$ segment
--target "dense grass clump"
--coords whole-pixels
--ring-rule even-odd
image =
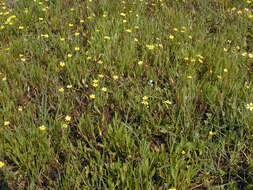
[[[190,0],[22,0],[15,1],[0,0],[0,143],[0,189],[83,189],[137,189],[149,190],[244,189],[253,190],[253,25],[252,0],[206,0],[202,1]]]

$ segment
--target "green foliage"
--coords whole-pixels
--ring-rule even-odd
[[[232,0],[221,1],[215,0],[196,1],[192,0],[84,0],[30,0],[0,1],[0,115],[2,119],[0,129],[0,189],[157,189],[161,190],[170,189],[252,189],[253,183],[253,104],[253,81],[252,0]]]

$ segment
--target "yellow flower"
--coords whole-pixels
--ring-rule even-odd
[[[114,75],[113,78],[114,80],[118,80],[119,77],[116,75]]]
[[[0,168],[4,167],[5,165],[5,163],[1,161],[0,162]]]
[[[168,100],[166,100],[165,103],[171,105],[172,103],[172,101]]]
[[[50,36],[47,34],[41,34],[41,37],[48,38]]]
[[[61,41],[65,41],[65,38],[60,38]]]
[[[125,23],[128,21],[124,19],[122,22]]]
[[[93,83],[92,85],[93,87],[97,87],[99,85],[97,83]]]
[[[148,96],[144,96],[142,99],[145,101],[148,100]]]
[[[99,74],[98,76],[99,78],[103,78],[105,76],[103,74]]]
[[[215,135],[215,133],[211,131],[209,133],[210,137],[211,136]]]
[[[131,33],[133,31],[131,29],[127,29],[126,32]]]
[[[59,91],[60,92],[64,92],[64,88],[60,88]]]
[[[67,85],[68,90],[69,89],[72,88],[72,85]]]
[[[44,19],[41,17],[39,17],[39,21],[43,21]]]
[[[220,75],[217,76],[218,79],[222,79],[222,76]]]
[[[224,48],[224,52],[227,52],[229,50],[226,48]]]
[[[251,111],[253,111],[253,103],[250,103],[246,105],[246,108],[250,110]]]
[[[18,29],[22,30],[23,28],[24,30],[24,26],[19,26]]]
[[[110,40],[110,37],[108,36],[104,36],[104,39],[109,40]]]
[[[138,42],[138,39],[136,38],[133,39],[135,40],[133,41]]]
[[[69,23],[69,27],[73,27],[73,24]]]
[[[190,35],[187,37],[190,39],[192,39],[192,36]]]
[[[138,29],[139,29],[139,26],[136,26],[133,28]]]
[[[242,56],[247,56],[248,54],[249,53],[246,52],[242,53]]]
[[[84,20],[82,19],[81,18],[80,23],[84,23]]]
[[[22,112],[23,110],[22,106],[19,106],[18,109],[19,112]]]
[[[125,17],[127,15],[124,13],[120,13],[121,16]]]
[[[65,62],[61,61],[60,64],[61,67],[65,67],[66,63],[65,65]]]
[[[71,121],[71,116],[67,115],[65,118],[65,121]]]
[[[146,47],[150,50],[152,50],[156,47],[153,45],[146,45]]]
[[[76,33],[73,35],[78,36],[81,34],[79,32],[74,32]]]
[[[145,100],[144,99],[141,103],[148,106],[148,102]]]
[[[43,125],[38,128],[42,131],[46,130],[46,127]]]
[[[62,127],[64,129],[68,128],[68,125],[67,124],[63,124]]]
[[[104,92],[107,92],[107,88],[105,87],[104,86],[101,90]]]
[[[143,61],[138,61],[138,65],[142,65],[143,63]]]
[[[4,126],[6,126],[10,125],[10,122],[9,121],[5,121],[4,124]]]
[[[174,36],[170,34],[169,37],[169,38],[173,40],[174,38]]]
[[[93,94],[91,94],[90,97],[91,99],[95,99],[95,95]]]
[[[7,79],[8,78],[4,77],[3,76],[2,81],[6,81]]]
[[[202,59],[198,59],[199,62],[202,63],[203,63],[203,60]]]
[[[186,77],[189,79],[192,79],[192,76],[190,75]]]
[[[228,68],[227,70],[225,67],[224,72],[228,72]]]
[[[185,155],[186,153],[183,149],[181,153],[183,155]]]
[[[100,60],[99,59],[98,64],[102,64],[104,62]]]
[[[75,51],[80,51],[80,47],[75,47]]]
[[[249,58],[253,58],[253,53],[249,53],[248,56]]]
[[[69,53],[68,55],[67,53],[68,58],[71,58],[72,56],[73,55]]]

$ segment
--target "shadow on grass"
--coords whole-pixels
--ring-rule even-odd
[[[8,186],[7,182],[4,180],[4,175],[2,171],[0,171],[0,190],[11,190]]]

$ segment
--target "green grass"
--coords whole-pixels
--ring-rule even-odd
[[[253,109],[250,104],[253,100],[253,1],[249,0],[207,0],[203,1],[187,0],[53,0],[19,0],[14,4],[7,0],[0,0],[0,132],[0,189],[88,189],[129,189],[166,190],[170,189],[185,190],[210,189],[253,189]]]

